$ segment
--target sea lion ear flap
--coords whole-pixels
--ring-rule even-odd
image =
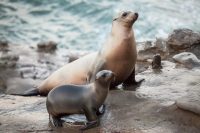
[[[113,21],[115,21],[119,18],[115,17],[114,16]]]
[[[116,14],[115,15],[113,18],[113,21],[115,21],[120,18],[121,18],[121,16],[124,11],[120,11]]]
[[[120,17],[120,13],[118,13],[113,17],[113,21],[115,21]]]

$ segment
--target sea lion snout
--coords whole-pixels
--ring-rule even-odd
[[[137,12],[127,11],[122,11],[124,12],[120,12],[115,18],[114,16],[113,22],[117,21],[117,24],[119,22],[120,23],[124,23],[122,24],[129,27],[132,26],[134,22],[138,19],[139,15]]]
[[[136,11],[134,14],[137,19],[139,15]]]
[[[132,12],[131,15],[133,22],[133,23],[138,19],[139,15],[137,12]]]

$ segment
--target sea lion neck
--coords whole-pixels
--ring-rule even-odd
[[[96,80],[94,83],[95,87],[99,88],[103,90],[107,90],[107,88],[109,88],[111,81],[107,81],[106,83],[106,81]]]
[[[93,98],[95,98],[97,103],[96,104],[100,107],[103,102],[106,98],[109,90],[110,82],[109,83],[105,82],[100,82],[96,80],[94,83],[95,93],[95,97]]]
[[[113,22],[111,31],[111,35],[114,36],[118,37],[121,36],[125,36],[133,34],[132,26],[128,26],[123,24],[123,22]]]

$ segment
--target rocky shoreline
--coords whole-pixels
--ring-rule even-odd
[[[138,87],[119,88],[118,90],[111,90],[106,102],[107,108],[105,115],[102,116],[101,121],[101,126],[86,132],[134,132],[138,133],[143,132],[186,132],[200,132],[200,59],[200,33],[197,33],[188,29],[178,29],[169,34],[167,39],[156,38],[155,41],[149,41],[138,43],[138,59],[136,68],[137,74],[136,79],[145,78],[145,81]],[[53,41],[40,43],[36,46],[38,47],[23,45],[12,45],[5,41],[0,41],[0,99],[1,103],[0,112],[0,131],[9,132],[64,132],[69,130],[72,132],[77,132],[77,128],[73,126],[66,126],[62,129],[53,129],[48,127],[48,116],[45,105],[45,97],[29,97],[11,96],[10,93],[21,93],[31,87],[36,85],[44,79],[51,73],[60,67],[88,53],[87,51],[72,51],[65,49],[57,48],[57,44]],[[152,69],[151,64],[154,55],[160,54],[162,61],[162,69]]]

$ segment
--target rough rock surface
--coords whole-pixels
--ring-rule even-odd
[[[187,95],[182,97],[177,100],[176,101],[176,105],[182,109],[186,110],[191,111],[200,115],[200,83],[198,83],[198,84],[193,87],[192,87],[188,90],[188,94]]]
[[[188,29],[178,29],[174,30],[172,34],[169,35],[167,42],[168,45],[175,50],[178,50],[176,51],[186,49],[192,47],[194,45],[200,45],[200,33],[193,32],[192,30]]]
[[[17,61],[19,60],[19,56],[11,53],[9,52],[1,52],[0,55],[0,67],[4,68],[8,68],[8,67],[12,68],[16,66]]]
[[[167,39],[167,45],[169,46],[169,50],[171,55],[174,54],[178,54],[180,52],[191,52],[195,54],[199,59],[200,57],[200,33],[192,31],[193,30],[187,29],[177,29],[172,32]]]
[[[200,129],[200,117],[196,115],[189,112],[178,109],[174,104],[169,106],[164,106],[155,101],[141,98],[138,98],[134,91],[119,91],[115,90],[110,92],[107,98],[106,103],[106,111],[104,115],[100,118],[100,126],[83,132],[86,133],[96,133],[109,132],[113,133],[117,132],[124,133],[149,133],[172,132],[172,133],[181,131],[182,133],[186,133],[190,132],[197,133]],[[69,123],[64,123],[64,128],[53,128],[49,127],[49,123],[48,114],[46,110],[45,101],[45,97],[25,97],[4,95],[0,95],[0,104],[1,102],[0,111],[0,132],[10,132],[14,133],[25,132],[42,132],[46,133],[51,132],[55,133],[66,132],[75,133],[80,132],[79,128],[84,125],[73,125]],[[83,115],[81,118],[85,119]]]

